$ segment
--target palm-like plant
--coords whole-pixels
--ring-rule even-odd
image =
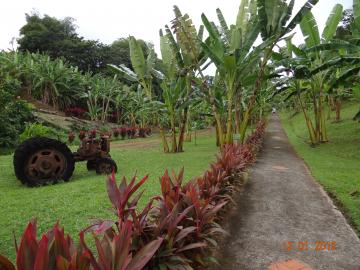
[[[291,59],[286,63],[283,61],[280,62],[294,71],[294,77],[289,80],[297,80],[297,82],[288,83],[287,87],[282,88],[282,90],[290,91],[290,97],[296,97],[304,114],[305,120],[308,128],[310,141],[314,145],[320,142],[328,142],[325,120],[324,106],[325,100],[325,96],[331,89],[329,81],[329,72],[324,69],[324,64],[332,55],[325,51],[319,49],[322,47],[330,47],[334,48],[337,43],[331,43],[336,31],[338,25],[342,17],[342,6],[338,3],[333,9],[327,20],[326,25],[321,36],[320,35],[316,21],[312,13],[308,12],[301,21],[300,26],[302,32],[305,38],[305,43],[302,49],[292,44],[290,39],[287,41],[288,55]],[[311,101],[314,112],[314,123],[306,110],[305,102],[300,98],[306,98]],[[297,57],[291,58],[294,53]]]
[[[206,57],[202,50],[200,43],[202,39],[203,27],[201,27],[198,32],[188,14],[182,14],[178,7],[174,6],[175,19],[173,19],[171,29],[167,24],[165,27],[165,36],[162,30],[160,32],[162,58],[164,66],[164,77],[161,86],[163,91],[164,107],[170,121],[172,142],[172,152],[182,152],[186,129],[188,122],[190,104],[195,103],[196,97],[199,92],[196,86],[196,73],[202,74],[201,65],[205,63]],[[179,136],[177,140],[176,134],[177,126],[179,131]]]
[[[327,82],[330,94],[335,95],[335,106],[337,113],[337,120],[339,118],[341,102],[340,97],[347,93],[343,90],[345,85],[354,89],[354,83],[355,83],[360,71],[360,57],[359,53],[360,47],[358,41],[360,37],[360,0],[353,0],[353,11],[354,21],[350,24],[351,36],[345,38],[347,40],[330,40],[316,45],[308,49],[309,54],[316,52],[319,54],[328,56],[320,64],[311,70],[311,75],[316,75],[320,73],[324,74],[324,73],[328,74],[327,78]],[[356,92],[354,96],[356,97]],[[339,18],[340,14],[338,14]]]
[[[228,27],[220,10],[217,11],[221,28],[221,33],[214,23],[210,22],[203,13],[202,20],[209,34],[209,39],[202,43],[202,47],[217,67],[217,71],[224,82],[226,89],[226,93],[228,105],[226,134],[226,138],[223,138],[220,122],[217,127],[222,137],[221,144],[228,143],[232,143],[233,125],[233,117],[234,97],[235,93],[242,91],[245,83],[251,78],[253,83],[250,96],[247,102],[239,132],[243,142],[250,117],[255,105],[258,92],[260,91],[265,75],[265,70],[272,53],[274,46],[288,33],[292,31],[302,18],[319,0],[309,0],[300,10],[288,24],[294,5],[294,0],[288,4],[281,0],[260,1],[242,0],[236,24]],[[257,38],[260,33],[263,41],[260,45],[253,47]],[[255,67],[258,67],[256,73],[253,72]]]
[[[129,68],[122,64],[119,66],[109,65],[110,68],[122,76],[127,80],[131,82],[140,84],[144,90],[149,99],[152,99],[152,83],[154,77],[161,79],[164,77],[160,72],[155,69],[156,55],[152,44],[147,44],[149,53],[146,59],[140,43],[132,36],[129,37],[130,56],[131,61],[133,70],[129,69]]]

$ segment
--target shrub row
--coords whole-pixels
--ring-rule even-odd
[[[126,135],[129,139],[133,139],[137,136],[141,138],[144,138],[151,135],[151,128],[147,127],[148,128],[144,128],[138,127],[140,128],[134,127],[121,127],[119,128],[114,128],[113,130],[113,134],[115,138],[118,138],[120,136],[123,141],[126,137]]]
[[[228,145],[221,150],[216,160],[202,176],[193,179],[185,184],[183,180],[184,170],[177,174],[166,171],[160,179],[161,187],[161,194],[151,199],[143,209],[138,209],[137,205],[142,193],[137,191],[147,181],[148,175],[137,182],[135,176],[129,181],[124,177],[118,186],[114,174],[107,181],[107,191],[116,219],[112,220],[93,220],[91,225],[79,234],[79,244],[76,248],[70,236],[66,235],[58,223],[38,241],[36,237],[36,221],[30,221],[23,235],[19,246],[16,245],[16,270],[35,270],[56,269],[60,270],[81,269],[107,270],[114,269],[130,270],[147,269],[189,269],[205,267],[213,261],[211,250],[216,247],[216,236],[224,232],[218,223],[221,217],[220,213],[228,202],[236,186],[236,182],[249,165],[254,162],[256,155],[260,148],[265,130],[265,122],[260,122],[255,130],[243,145]],[[86,244],[84,234],[90,232],[94,235],[96,251],[92,251]],[[4,257],[0,255],[0,269],[9,270],[14,270],[15,266]]]
[[[113,136],[116,140],[120,137],[124,140],[127,136],[129,140],[130,139],[133,139],[137,137],[142,138],[146,138],[146,137],[151,135],[151,128],[146,128],[126,127],[123,127],[119,128],[113,128],[112,131],[108,131],[110,130],[100,132],[100,136],[105,135],[109,136],[110,139]],[[95,128],[91,130],[86,131],[84,130],[80,130],[78,136],[80,140],[82,140],[87,136],[90,138],[96,138],[98,132]],[[71,144],[74,141],[76,136],[74,132],[70,132],[68,135],[68,140]]]

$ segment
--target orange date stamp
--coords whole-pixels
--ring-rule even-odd
[[[336,241],[313,241],[315,242],[307,241],[285,241],[283,245],[284,250],[288,252],[293,251],[298,251],[302,252],[309,251],[334,251],[337,249],[337,245]]]

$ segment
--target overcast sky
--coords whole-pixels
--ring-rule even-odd
[[[69,16],[75,19],[75,23],[78,27],[77,32],[87,39],[95,39],[107,44],[119,38],[131,35],[154,43],[156,50],[159,51],[159,39],[158,35],[159,29],[172,20],[173,16],[172,5],[178,5],[183,13],[188,13],[197,26],[201,23],[201,13],[204,12],[211,20],[216,20],[216,14],[215,10],[219,7],[223,12],[229,24],[231,24],[235,22],[240,0],[156,0],[152,1],[146,0],[104,0],[100,1],[86,0],[11,0],[2,2],[2,12],[0,18],[0,49],[6,49],[10,48],[10,39],[19,37],[19,30],[25,23],[25,13],[30,13],[33,9],[41,14],[45,14],[59,18],[63,18]],[[313,10],[319,24],[319,28],[322,29],[331,10],[336,3],[340,3],[346,8],[350,8],[352,4],[352,0],[321,0]],[[307,1],[304,0],[296,0],[296,4],[295,11],[298,11],[302,5]],[[302,41],[301,33],[296,37],[297,43]]]

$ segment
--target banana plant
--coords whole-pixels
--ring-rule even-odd
[[[292,79],[300,81],[293,84],[295,87],[282,88],[290,92],[290,96],[296,97],[303,111],[309,134],[309,138],[312,145],[323,143],[328,141],[324,108],[326,95],[333,89],[330,82],[331,77],[328,71],[324,67],[329,65],[327,62],[332,55],[323,48],[339,48],[345,46],[340,42],[332,42],[333,38],[336,32],[337,27],[342,17],[343,6],[337,3],[333,9],[327,20],[326,24],[321,36],[315,19],[313,15],[310,11],[304,16],[300,24],[301,30],[305,39],[305,43],[302,49],[297,47],[291,43],[291,39],[287,40],[287,47],[291,56],[295,53],[295,57],[289,60],[287,67],[294,71],[294,76]],[[314,112],[314,120],[311,119],[304,106],[304,102],[301,98],[307,98],[309,97],[312,103],[312,108]],[[307,94],[299,95],[299,89],[307,90]],[[279,61],[284,65],[285,61]]]
[[[189,109],[195,98],[198,92],[195,84],[197,75],[203,76],[201,66],[206,62],[206,57],[202,50],[200,43],[203,33],[203,26],[197,31],[193,23],[188,14],[182,14],[178,7],[174,5],[174,10],[175,18],[173,19],[171,29],[167,24],[165,27],[165,34],[160,29],[160,41],[162,58],[164,66],[164,78],[161,86],[163,91],[164,107],[170,121],[171,131],[172,152],[183,152],[183,144],[188,123]],[[176,130],[179,129],[179,137],[176,139]]]
[[[206,16],[202,13],[202,20],[209,34],[209,38],[204,42],[202,42],[202,47],[216,66],[220,76],[224,82],[226,87],[226,94],[228,102],[228,108],[226,130],[226,137],[222,139],[222,144],[226,143],[231,144],[233,140],[233,116],[234,96],[236,92],[242,92],[244,81],[248,81],[251,77],[253,81],[253,86],[251,90],[251,95],[247,103],[239,130],[241,137],[241,141],[244,141],[246,131],[252,111],[256,102],[257,95],[262,86],[262,82],[265,77],[265,70],[272,53],[274,47],[286,34],[290,33],[307,13],[319,0],[309,0],[305,4],[289,23],[288,22],[292,14],[295,0],[291,0],[289,4],[282,0],[271,0],[267,1],[263,0],[256,1],[252,0],[243,0],[240,6],[236,24],[229,27],[224,19],[220,10],[217,10],[221,32],[218,29],[214,23],[209,21]],[[254,46],[260,33],[263,40],[261,44]],[[218,123],[218,128],[222,133],[220,123]]]
[[[111,65],[113,64],[108,65],[111,69],[120,74],[127,80],[131,82],[140,84],[143,89],[150,100],[152,99],[152,84],[154,76],[155,77],[163,80],[163,74],[155,69],[156,55],[152,44],[147,44],[149,53],[146,59],[144,53],[140,44],[132,35],[129,38],[130,58],[133,70],[127,67],[123,63],[119,66]]]
[[[335,101],[337,114],[337,118],[339,118],[339,106],[341,106],[341,102],[340,97],[347,93],[342,90],[346,86],[352,88],[356,87],[356,78],[358,77],[360,70],[360,53],[359,55],[360,48],[359,44],[360,32],[360,0],[353,0],[353,11],[354,21],[350,24],[351,36],[345,40],[332,40],[329,42],[325,42],[308,49],[309,52],[318,52],[332,54],[329,58],[318,66],[311,70],[311,74],[315,75],[319,73],[326,72],[330,73],[328,82],[329,86],[329,90],[331,94],[335,93],[336,100]],[[356,90],[354,91],[354,98],[356,95]]]
[[[214,23],[209,21],[205,14],[202,14],[202,21],[209,34],[209,38],[204,42],[201,43],[203,50],[207,53],[209,57],[216,66],[218,75],[223,82],[226,88],[224,94],[227,98],[227,114],[226,133],[223,129],[218,112],[214,112],[217,124],[217,129],[219,134],[220,144],[222,146],[226,143],[232,143],[233,127],[233,119],[234,95],[241,87],[241,80],[246,76],[251,75],[246,71],[260,59],[260,54],[249,54],[249,51],[254,44],[260,32],[260,27],[258,18],[256,12],[256,0],[248,1],[244,0],[240,6],[236,24],[229,27],[220,9],[217,9],[217,13],[221,31],[218,28]]]

